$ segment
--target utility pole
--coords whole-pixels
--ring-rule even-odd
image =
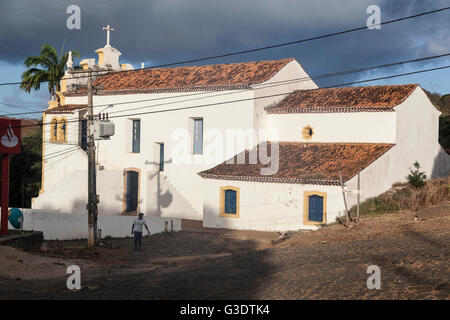
[[[95,152],[95,142],[91,126],[94,122],[93,101],[92,72],[93,71],[89,70],[89,74],[87,86],[88,98],[88,144],[88,202],[87,206],[88,208],[88,247],[94,246],[97,241],[97,219],[98,209],[97,205],[98,201],[96,191],[96,175]]]
[[[359,222],[360,214],[360,195],[361,191],[360,184],[360,173],[358,173],[357,180],[357,198],[357,217],[356,221]]]
[[[345,214],[346,216],[347,226],[350,222],[350,218],[349,211],[348,211],[346,198],[344,186],[342,175],[341,171],[339,174],[340,179],[340,183],[342,190],[343,197],[345,209]]]
[[[114,135],[114,124],[107,119],[102,121],[95,121],[94,117],[93,102],[93,93],[92,74],[94,70],[91,69],[87,70],[71,70],[68,72],[72,74],[79,73],[84,76],[88,72],[87,86],[74,84],[75,87],[87,87],[88,108],[87,121],[87,142],[88,164],[88,201],[87,205],[88,215],[88,247],[96,245],[99,239],[97,223],[99,198],[96,189],[96,169],[95,140],[107,140]],[[101,85],[94,89],[102,89]]]

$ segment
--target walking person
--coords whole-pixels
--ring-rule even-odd
[[[134,235],[134,240],[135,246],[134,250],[140,251],[141,249],[143,227],[144,225],[149,235],[150,235],[150,232],[147,226],[145,219],[143,219],[143,213],[139,213],[139,214],[138,218],[134,220],[132,227],[131,234]]]

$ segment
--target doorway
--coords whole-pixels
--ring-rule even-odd
[[[139,174],[140,176],[139,170],[132,169],[128,169],[124,171],[124,188],[123,211],[125,213],[131,213],[139,211]]]

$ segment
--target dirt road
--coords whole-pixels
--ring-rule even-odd
[[[359,224],[350,229],[337,225],[328,226],[314,232],[302,232],[275,246],[269,244],[278,234],[240,231],[216,230],[209,232],[196,230],[151,236],[144,239],[144,250],[140,252],[132,251],[132,239],[108,239],[105,246],[94,249],[86,249],[83,242],[50,242],[48,252],[39,254],[52,259],[65,259],[86,261],[82,268],[82,289],[78,291],[69,291],[66,286],[66,273],[55,274],[53,278],[13,278],[0,272],[0,299],[16,298],[39,299],[57,298],[68,299],[301,299],[450,299],[450,201],[415,213],[409,212],[373,217],[364,217]],[[378,265],[381,271],[381,290],[369,290],[365,283],[369,276],[366,272],[368,265]]]

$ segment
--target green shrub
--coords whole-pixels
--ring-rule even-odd
[[[415,169],[410,169],[410,175],[409,173],[407,177],[408,182],[413,188],[420,189],[425,186],[426,182],[425,181],[427,178],[426,174],[422,171],[420,171],[420,165],[418,161],[415,161],[413,165]]]

